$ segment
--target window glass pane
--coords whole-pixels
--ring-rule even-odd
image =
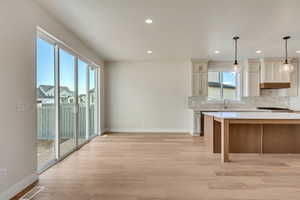
[[[96,79],[97,78],[96,73],[96,68],[94,68],[90,67],[89,72],[89,135],[92,136],[96,135],[97,133],[97,114],[96,110],[97,106],[97,98],[96,100],[97,95]]]
[[[87,124],[86,126],[87,120],[87,83],[87,78],[88,64],[80,60],[78,60],[78,104],[79,108],[78,117],[78,134],[79,136],[78,141],[79,145],[83,143],[88,139],[87,136]]]
[[[223,83],[222,81],[223,87],[223,99],[235,100],[237,96],[237,90],[236,77],[236,73],[232,72],[222,72],[223,76]]]
[[[38,169],[45,167],[51,161],[55,159],[55,75],[54,54],[55,46],[47,42],[40,38],[37,38],[37,78],[37,86],[36,90],[37,94],[37,126],[38,156]]]
[[[208,99],[215,100],[221,99],[221,90],[220,77],[219,72],[208,72]]]
[[[71,151],[75,148],[76,144],[75,135],[76,137],[76,130],[75,105],[75,57],[69,53],[61,49],[59,51],[59,68],[60,74],[59,72],[60,92],[60,111],[59,115],[60,123],[60,142],[59,140],[60,146],[60,155],[62,156]]]

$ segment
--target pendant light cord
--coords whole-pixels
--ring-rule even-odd
[[[287,40],[291,38],[290,36],[286,36],[282,38],[285,40],[285,64],[288,64],[288,53]]]
[[[237,40],[235,40],[235,61],[237,61]]]
[[[288,59],[286,58],[288,58],[288,54],[287,43],[287,38],[285,41],[285,47],[286,55],[285,59],[286,65],[288,63]]]

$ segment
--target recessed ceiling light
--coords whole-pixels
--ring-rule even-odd
[[[262,52],[262,50],[257,50],[256,52],[257,54],[261,54]]]
[[[300,54],[300,50],[297,50],[296,53],[299,54]]]
[[[219,50],[215,50],[214,52],[215,54],[219,54],[221,52]]]
[[[153,20],[151,19],[147,19],[146,18],[145,23],[150,24],[154,23],[153,22]]]
[[[150,50],[149,51],[148,49],[147,54],[152,54],[154,52]]]

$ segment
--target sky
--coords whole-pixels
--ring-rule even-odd
[[[227,84],[229,85],[236,86],[236,73],[232,72],[222,72],[220,75],[222,76],[223,74],[223,84]],[[209,72],[208,77],[208,81],[213,82],[218,82],[220,81],[219,72]]]
[[[226,84],[236,86],[236,74],[232,72],[223,72],[223,83]]]
[[[54,46],[51,45],[43,40],[39,38],[37,40],[37,86],[42,85],[50,85],[54,86]]]
[[[50,85],[54,86],[55,82],[54,75],[54,45],[51,44],[39,38],[37,40],[37,88],[41,85]],[[60,62],[59,66],[60,68],[60,85],[67,87],[74,92],[75,85],[75,81],[74,76],[75,72],[75,68],[74,68],[76,60],[74,56],[65,51],[61,49],[59,50]],[[84,62],[79,59],[78,62],[78,94],[85,94],[87,86],[87,74],[88,64]],[[95,75],[95,70],[90,70],[90,79],[89,83],[91,89],[94,87]]]

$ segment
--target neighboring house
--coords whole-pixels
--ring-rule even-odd
[[[219,99],[220,97],[220,92],[221,84],[218,82],[208,82],[208,88],[209,98],[214,99]],[[231,85],[225,84],[223,84],[223,91],[224,99],[235,99],[236,97],[236,87]]]
[[[45,90],[43,90],[41,86],[37,88],[37,103],[40,104],[53,104],[54,102],[54,96],[50,95],[45,92]]]
[[[44,85],[40,85],[37,89],[37,99],[38,103],[43,104],[53,104],[54,102],[55,92],[55,88],[54,86]],[[72,103],[75,101],[74,96],[74,92],[72,91],[67,87],[60,87],[60,102],[63,103]]]
[[[96,98],[95,89],[90,89],[89,92],[89,98],[90,104],[94,104],[96,100]]]
[[[39,104],[53,104],[55,99],[54,100],[55,94],[55,90],[54,86],[44,85],[40,85],[37,89],[37,100]],[[74,95],[75,96],[73,91],[72,91],[67,87],[60,87],[60,102],[63,103],[74,103],[75,99]],[[90,103],[93,104],[95,101],[96,100],[95,89],[90,89],[89,92]],[[78,99],[79,103],[80,104],[84,104],[86,101],[86,95],[84,94],[80,94]]]

